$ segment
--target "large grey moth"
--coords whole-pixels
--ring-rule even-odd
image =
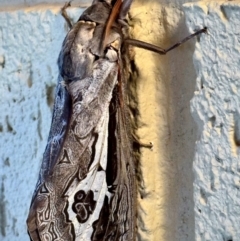
[[[65,39],[58,59],[59,73],[52,122],[47,145],[44,155],[38,181],[33,196],[27,221],[29,235],[32,241],[74,241],[112,240],[130,241],[136,239],[137,224],[136,226],[137,210],[136,197],[137,193],[136,174],[136,165],[133,155],[133,146],[134,140],[131,128],[131,115],[127,106],[128,100],[126,88],[130,67],[128,55],[128,45],[133,45],[151,50],[161,54],[166,53],[195,35],[207,31],[202,29],[166,50],[137,40],[129,39],[127,33],[127,22],[125,18],[130,8],[132,0],[94,0],[91,6],[84,11],[77,22],[72,26]]]

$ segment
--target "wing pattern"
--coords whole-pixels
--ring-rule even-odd
[[[135,198],[136,194],[134,166],[132,158],[132,143],[129,134],[128,112],[125,103],[125,93],[126,75],[121,57],[121,46],[123,39],[122,26],[109,17],[113,11],[110,3],[102,1],[94,1],[93,5],[85,11],[67,35],[63,43],[58,62],[60,72],[57,87],[51,128],[36,188],[33,197],[27,222],[29,235],[33,241],[48,241],[52,240],[63,241],[81,240],[85,241],[92,240],[127,240],[135,240],[136,218]],[[102,11],[102,18],[98,21],[98,11]],[[117,0],[118,6],[121,6],[121,1]],[[100,40],[104,37],[104,42]]]

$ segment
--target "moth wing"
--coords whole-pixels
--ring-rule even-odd
[[[102,208],[98,219],[93,223],[94,231],[92,235],[92,240],[96,241],[99,240],[131,241],[135,240],[136,226],[136,194],[135,171],[135,165],[133,155],[133,143],[130,135],[131,131],[130,130],[131,126],[128,108],[125,104],[122,107],[119,102],[119,92],[123,91],[117,87],[118,95],[114,95],[110,105],[109,133],[108,152],[108,160],[106,174],[107,177],[108,191],[111,195],[105,196],[104,200],[104,204]],[[125,95],[124,91],[123,95]],[[124,100],[125,96],[123,96]]]

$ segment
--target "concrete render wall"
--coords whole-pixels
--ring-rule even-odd
[[[191,111],[196,122],[197,122],[199,131],[196,144],[195,156],[193,164],[194,178],[195,226],[195,230],[196,240],[218,240],[235,241],[240,240],[240,141],[240,46],[240,1],[228,2],[200,2],[196,4],[185,4],[186,18],[186,22],[191,29],[199,25],[204,25],[208,27],[209,31],[209,35],[201,39],[200,44],[196,45],[196,49],[194,55],[194,65],[197,72],[196,86],[193,99],[191,101]]]
[[[196,29],[207,26],[210,33],[187,43],[165,56],[160,56],[145,50],[135,49],[135,60],[139,73],[139,80],[136,88],[139,99],[140,122],[139,135],[143,142],[154,142],[153,150],[142,149],[142,160],[143,182],[147,196],[139,200],[139,211],[140,215],[138,240],[205,241],[231,240],[240,241],[239,227],[239,163],[239,120],[238,73],[240,44],[239,39],[239,1],[222,2],[218,1],[190,3],[184,5],[185,16],[182,5],[185,1],[154,1],[140,0],[134,2],[131,12],[133,26],[130,30],[135,38],[167,48]],[[56,62],[61,45],[67,31],[66,24],[60,14],[60,9],[64,1],[29,1],[1,0],[0,19],[0,176],[1,183],[0,192],[0,241],[28,240],[25,222],[49,131],[54,93],[58,72]],[[83,8],[71,8],[68,13],[76,20]],[[74,5],[83,6],[92,1],[74,1]]]

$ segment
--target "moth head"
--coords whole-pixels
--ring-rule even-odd
[[[104,26],[102,25],[97,25],[95,29],[94,34],[91,45],[90,46],[90,50],[92,54],[100,58],[107,58],[110,62],[114,62],[117,61],[121,48],[123,36],[119,28],[113,28],[109,31],[107,36],[103,39],[105,39],[104,43],[98,40],[101,40],[104,32]]]
[[[96,8],[98,13],[104,13],[104,22],[98,21],[95,20],[98,15],[94,15],[96,11],[92,11],[95,9],[88,10],[88,19],[90,15],[92,19],[94,17],[94,21],[96,21],[97,25],[94,31],[94,34],[90,48],[91,53],[97,57],[103,58],[107,58],[111,62],[117,60],[121,45],[124,38],[123,29],[125,29],[127,25],[125,18],[129,10],[132,0],[94,0],[92,8]]]

